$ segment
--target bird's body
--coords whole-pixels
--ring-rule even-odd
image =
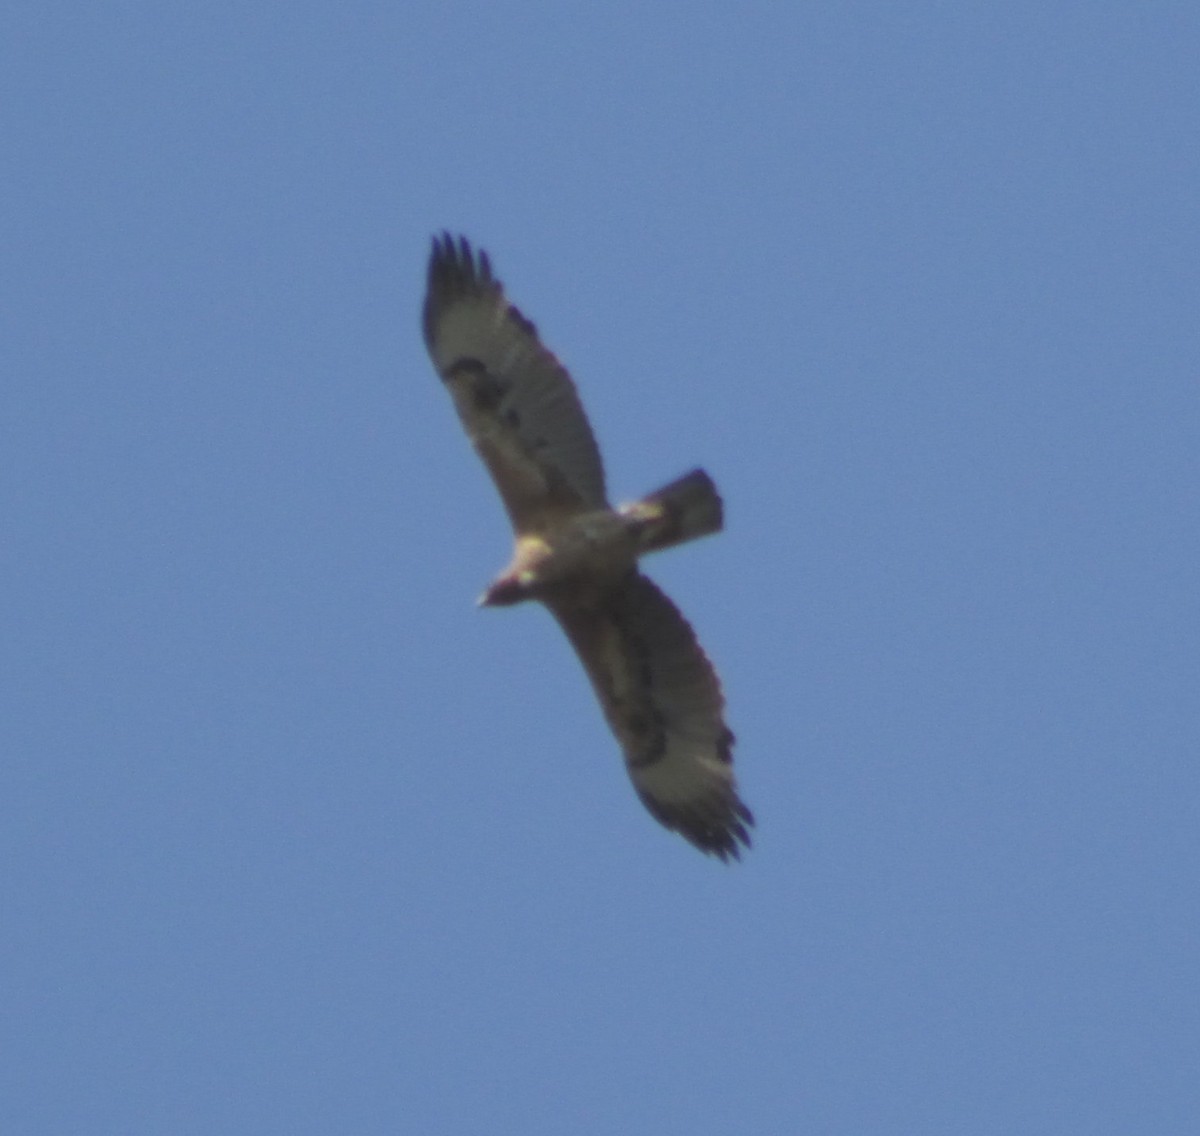
[[[708,475],[697,469],[633,505],[610,507],[599,452],[569,374],[540,341],[533,325],[508,302],[485,253],[475,254],[466,240],[445,235],[433,243],[424,313],[424,335],[432,360],[450,392],[466,432],[496,483],[517,537],[513,559],[479,600],[489,607],[539,600],[555,615],[585,667],[607,719],[624,752],[627,768],[640,798],[654,816],[704,851],[724,859],[738,856],[754,820],[734,788],[731,759],[733,736],[723,720],[723,700],[717,676],[678,609],[639,571],[638,557],[721,529],[722,503]]]

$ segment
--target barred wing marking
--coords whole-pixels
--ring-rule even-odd
[[[586,669],[609,724],[622,747],[628,772],[640,798],[654,817],[704,851],[724,859],[739,857],[742,846],[748,847],[753,816],[737,795],[730,754],[734,738],[723,719],[723,695],[714,669],[696,640],[693,630],[674,604],[647,577],[635,572],[595,608],[547,601]]]
[[[535,328],[507,299],[485,252],[474,252],[465,238],[436,237],[428,266],[428,287],[423,316],[424,338],[434,365],[450,389],[467,434],[488,467],[517,533],[540,532],[574,513],[607,507],[604,473],[598,448],[569,373],[540,341]]]

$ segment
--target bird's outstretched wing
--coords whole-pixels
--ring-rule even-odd
[[[691,628],[674,604],[648,579],[635,571],[597,606],[573,606],[567,601],[547,601],[587,670],[609,724],[623,749],[628,772],[644,805],[665,827],[679,832],[699,849],[723,859],[738,858],[742,846],[749,846],[753,816],[737,795],[732,768],[731,750],[734,737],[723,720],[723,698],[719,681]]]
[[[487,253],[473,251],[467,240],[444,234],[433,242],[423,316],[424,338],[434,365],[450,390],[467,433],[489,469],[518,534],[541,531],[573,513],[606,507],[604,476],[600,453],[570,376],[552,353],[539,341],[534,325],[506,300],[501,283],[493,276]]]

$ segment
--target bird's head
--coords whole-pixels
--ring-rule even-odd
[[[529,585],[530,581],[522,578],[528,573],[505,573],[492,582],[481,595],[477,602],[478,606],[510,606],[531,598]]]

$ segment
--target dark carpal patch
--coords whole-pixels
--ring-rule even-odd
[[[508,384],[488,370],[484,363],[476,358],[465,357],[455,361],[447,370],[446,375],[447,380],[458,379],[466,379],[475,409],[491,413],[497,413],[508,390]]]

